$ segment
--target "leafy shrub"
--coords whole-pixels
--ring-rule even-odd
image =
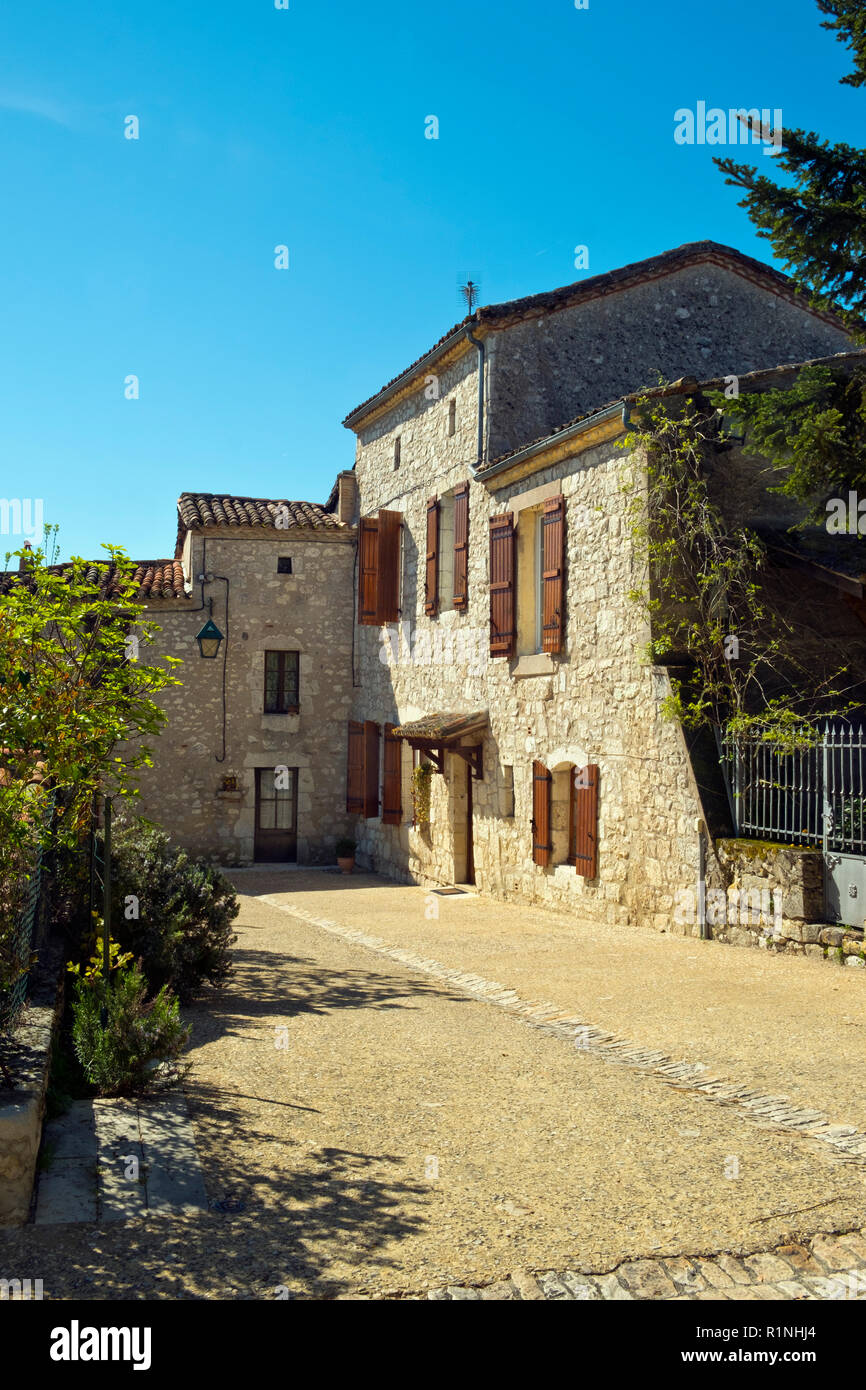
[[[107,1000],[100,977],[76,979],[72,1005],[73,1017],[72,1034],[75,1051],[87,1079],[102,1095],[122,1095],[145,1091],[158,1081],[160,1064],[175,1064],[187,1041],[191,1030],[180,1021],[178,1002],[164,985],[153,1000],[147,1001],[147,985],[140,963],[113,972],[111,988],[108,992],[106,1026],[101,1027],[101,1011]]]
[[[232,922],[239,912],[239,903],[231,884],[220,871],[171,844],[166,832],[142,822],[134,822],[121,828],[112,844],[113,931],[122,947],[143,961],[144,972],[153,989],[168,984],[183,1003],[198,995],[206,982],[219,987],[231,970]]]
[[[356,850],[356,844],[354,840],[349,838],[338,838],[335,847],[335,853],[337,858],[347,858],[354,857]]]

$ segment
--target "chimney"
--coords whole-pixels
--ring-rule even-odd
[[[19,558],[19,572],[25,571],[27,564],[26,557],[22,554]],[[29,552],[33,550],[30,542],[25,541],[23,545],[22,550]]]
[[[340,522],[351,526],[354,520],[357,501],[357,484],[354,470],[344,470],[339,473],[337,479],[337,514]]]

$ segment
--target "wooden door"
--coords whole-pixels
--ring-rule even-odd
[[[274,768],[257,768],[256,773],[256,798],[254,856],[255,862],[295,862],[297,858],[297,769],[281,769],[277,774]]]

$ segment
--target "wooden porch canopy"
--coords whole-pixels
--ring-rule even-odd
[[[419,749],[440,773],[444,771],[444,754],[446,750],[460,756],[469,764],[476,780],[483,776],[481,738],[489,722],[488,710],[468,714],[436,712],[420,720],[394,727],[391,737],[405,740],[411,747]],[[467,747],[463,745],[462,740],[475,735],[475,741]]]

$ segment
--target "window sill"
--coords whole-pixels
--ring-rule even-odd
[[[511,675],[518,679],[536,676],[544,676],[553,674],[556,670],[556,665],[550,653],[520,655]]]

